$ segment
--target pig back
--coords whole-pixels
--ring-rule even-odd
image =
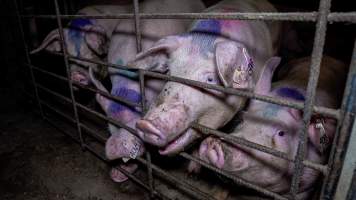
[[[345,64],[333,58],[328,56],[324,56],[321,63],[315,100],[315,104],[319,106],[325,106],[331,108],[339,108],[345,83],[347,68]],[[273,88],[284,86],[290,86],[295,87],[305,92],[306,92],[308,81],[311,62],[310,57],[305,57],[290,62],[283,66],[280,71],[278,75],[278,81],[273,84]]]

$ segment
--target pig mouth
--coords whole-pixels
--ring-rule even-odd
[[[146,120],[139,120],[136,124],[137,129],[138,131],[138,135],[146,142],[154,145],[160,147],[164,147],[167,143],[167,138],[164,133],[157,128],[150,122]]]
[[[207,162],[220,169],[224,169],[224,170],[232,172],[241,171],[247,168],[248,164],[246,154],[243,150],[238,147],[229,145],[215,138],[208,138],[203,141],[200,147],[199,152],[199,157],[203,160]]]

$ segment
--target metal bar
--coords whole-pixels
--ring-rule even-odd
[[[59,17],[60,13],[58,2],[58,0],[54,0],[56,16],[59,32],[60,38],[60,42],[64,55],[64,61],[65,63],[67,76],[70,93],[74,115],[74,116],[76,120],[77,129],[79,136],[82,148],[84,149],[84,143],[80,126],[80,123],[76,105],[75,97],[74,95],[72,82],[71,78],[71,74],[68,56],[67,47],[65,40],[63,28],[60,16]]]
[[[136,44],[137,53],[141,52],[142,48],[142,43],[140,23],[139,10],[139,1],[137,0],[133,0],[134,10],[134,22],[135,26]],[[146,153],[147,165],[148,183],[150,191],[150,197],[152,200],[153,196],[154,186],[154,182],[152,172],[151,154],[147,149]],[[145,93],[144,78],[144,74],[141,69],[139,71],[140,90],[141,94],[141,102],[142,118],[145,114],[146,109],[145,100]]]
[[[214,167],[202,160],[198,158],[192,156],[184,152],[183,152],[179,154],[188,160],[196,162],[209,169],[228,178],[232,180],[237,184],[242,185],[248,188],[252,189],[265,195],[274,198],[272,199],[285,200],[289,200],[285,197],[283,197],[283,196],[269,190],[265,189],[262,187],[260,187],[248,182],[241,178],[230,174],[218,168]]]
[[[330,173],[328,175],[325,179],[322,189],[322,194],[321,198],[326,199],[332,199],[332,195],[335,184],[341,168],[342,167],[343,155],[350,133],[352,124],[351,123],[355,117],[355,112],[352,108],[356,103],[356,89],[355,91],[356,85],[356,38],[354,42],[354,47],[351,60],[347,79],[340,111],[341,118],[338,122],[337,126],[337,130],[335,134],[333,143],[328,163],[330,169]]]
[[[123,98],[114,96],[109,93],[105,92],[102,91],[95,88],[90,88],[92,87],[87,86],[74,82],[73,83],[74,85],[86,90],[96,93],[98,93],[108,98],[117,102],[123,103],[129,106],[136,107],[140,106],[140,104],[132,102]],[[27,65],[38,71],[47,75],[52,76],[60,80],[67,82],[68,80],[67,78],[56,74],[42,69],[35,66],[24,63]]]
[[[294,163],[294,159],[289,156],[285,153],[253,142],[251,142],[245,139],[232,136],[227,134],[207,127],[196,123],[192,123],[191,127],[198,130],[200,133],[208,135],[213,135],[218,137],[223,141],[230,143],[230,144],[239,145],[250,148],[258,150],[272,155],[289,161]],[[303,163],[305,166],[321,172],[326,175],[329,169],[325,166],[308,160],[304,160]]]
[[[142,187],[146,190],[150,192],[150,187],[142,182],[141,180],[130,173],[128,172],[124,169],[118,166],[114,167],[121,172],[126,175],[126,176],[137,184]],[[89,151],[98,157],[102,160],[107,163],[109,162],[104,156],[98,153],[92,148],[88,145],[86,145]],[[172,199],[161,193],[156,190],[153,190],[152,193],[153,197],[157,197],[161,199]]]
[[[223,92],[227,94],[235,95],[245,97],[251,98],[259,100],[270,103],[286,106],[300,110],[305,108],[304,107],[303,103],[298,102],[284,99],[280,98],[272,97],[261,95],[256,94],[250,91],[240,89],[226,88],[222,86],[215,85],[204,83],[198,81],[181,78],[153,72],[149,71],[145,71],[145,75],[151,77],[161,79],[163,80],[176,82],[204,89],[212,89]],[[314,106],[313,111],[339,120],[339,110],[327,108],[326,107]]]
[[[107,117],[104,115],[95,111],[94,111],[87,107],[77,102],[74,104],[80,108],[94,115],[99,118],[111,123],[119,128],[123,128],[125,129],[136,136],[139,137],[137,131],[120,122],[116,121],[112,118],[111,117]],[[52,91],[44,86],[40,84],[37,83],[37,87],[47,92],[48,93],[53,95],[71,104],[72,104],[72,101],[68,98],[62,95]]]
[[[354,121],[350,139],[349,142],[345,158],[338,183],[336,190],[335,197],[334,199],[346,199],[347,196],[349,191],[352,184],[352,180],[354,176],[354,171],[356,168],[356,156],[355,158],[354,154],[356,151],[356,118]]]
[[[207,127],[199,124],[193,123],[192,128],[198,129],[201,133],[205,134],[209,134],[217,136],[226,141],[236,145],[242,145],[251,148],[257,149],[264,152],[289,161],[294,162],[293,158],[288,157],[285,153],[251,142],[243,139],[231,136],[227,134]],[[108,122],[112,123],[116,126],[120,128],[124,128],[133,134],[138,137],[136,130],[118,122],[113,119],[99,113],[91,110],[83,105],[77,103],[77,106],[86,111]],[[315,163],[311,161],[306,160],[302,163],[308,167],[320,171],[325,174],[327,173],[327,169],[325,166]],[[37,84],[37,87],[69,103],[71,103],[70,99],[50,90],[41,84]]]
[[[203,192],[194,186],[176,177],[171,175],[158,167],[156,165],[152,164],[152,169],[159,175],[161,175],[161,177],[169,181],[177,186],[179,186],[186,192],[192,195],[198,199],[207,200],[207,199],[212,200],[216,200],[213,198],[208,194],[204,192]],[[146,166],[148,165],[148,162],[142,158],[140,157],[139,157],[135,159]]]
[[[28,53],[28,46],[26,42],[25,37],[24,31],[22,25],[22,18],[20,17],[20,13],[17,0],[14,1],[14,2],[17,18],[19,26],[19,28],[23,45],[27,63],[31,63],[31,61],[30,57]],[[37,103],[39,107],[42,118],[44,118],[44,114],[43,109],[40,103],[40,98],[39,96],[37,87],[35,86],[36,84],[36,79],[34,75],[33,70],[31,67],[29,67],[30,71],[30,75],[32,84],[34,88],[34,91]]]
[[[159,79],[176,82],[196,87],[204,89],[211,89],[234,95],[251,98],[271,103],[289,107],[301,110],[304,109],[303,103],[298,102],[284,99],[276,97],[273,97],[256,94],[250,91],[242,90],[238,89],[226,88],[222,86],[214,85],[188,79],[181,78],[153,72],[144,70],[142,70],[146,76],[148,76]],[[332,109],[320,106],[313,106],[313,111],[317,113],[337,119],[339,119],[340,114],[338,109]],[[128,105],[135,106],[139,106],[138,104],[134,103],[118,97],[112,96],[111,94],[102,92],[100,90],[92,89],[96,92],[101,94],[109,98]],[[130,68],[111,64],[97,61],[93,61],[89,59],[85,59],[72,56],[68,56],[73,60],[77,60],[76,59],[109,66],[112,67],[126,70]],[[50,75],[54,76],[58,78],[58,75],[46,73]],[[35,68],[43,71],[41,68]],[[75,85],[81,86],[74,82]],[[57,54],[64,55],[59,53],[53,53]]]
[[[117,167],[116,169],[120,170],[123,173],[134,182],[145,189],[148,190],[149,186],[146,185],[136,177],[124,170],[124,169]],[[45,120],[52,126],[61,132],[68,136],[76,142],[80,144],[80,140],[79,140],[66,131],[65,131],[58,126],[49,119],[46,116]],[[98,153],[92,148],[88,145],[84,144],[86,149],[87,149],[96,156],[105,162],[108,163],[108,160],[103,156]],[[159,198],[164,200],[168,199],[169,200],[170,198],[163,194],[155,190],[153,193],[153,195],[157,196]],[[75,121],[74,118],[73,120]]]
[[[320,66],[323,54],[323,49],[324,45],[327,26],[327,17],[330,10],[331,4],[331,0],[320,0],[319,9],[319,13],[316,25],[316,31],[315,33],[313,49],[311,57],[311,63],[308,82],[306,94],[306,98],[303,116],[303,126],[299,133],[299,141],[295,160],[294,171],[291,186],[290,193],[293,199],[296,199],[299,191],[301,177],[303,174],[304,167],[303,162],[307,148],[308,136],[307,132],[310,121],[312,114],[312,110],[315,100],[316,89],[318,81],[320,69]]]
[[[240,12],[236,12],[232,13],[142,13],[138,15],[142,19],[227,19],[250,20],[271,20],[296,21],[300,21],[315,22],[317,19],[317,12],[286,12],[280,13],[274,12],[270,13],[266,12],[261,12],[257,13],[249,12],[244,13]],[[128,14],[102,15],[61,15],[60,17],[63,19],[88,18],[99,19],[133,19],[134,17],[133,12]],[[327,19],[329,23],[338,22],[347,22],[356,23],[356,12],[333,12],[328,14]],[[21,15],[21,17],[28,18],[42,18],[53,19],[56,17],[53,15]]]
[[[214,200],[207,194],[201,191],[197,188],[190,184],[184,181],[182,181],[166,172],[158,167],[152,164],[152,169],[159,174],[163,176],[161,177],[165,179],[172,183],[177,184],[182,187],[184,187],[182,189],[192,195],[199,199],[207,199]],[[140,157],[139,157],[135,159],[137,160],[141,163],[147,166],[148,165],[148,161]],[[66,132],[66,135],[68,135],[77,142],[80,143],[78,139],[74,137],[70,134]],[[89,145],[84,144],[88,150],[95,154],[98,154],[92,149],[88,149]],[[108,161],[104,156],[100,156],[100,157],[103,161],[108,162]],[[68,117],[72,119],[69,121],[75,122],[75,119],[72,118],[66,115]],[[56,113],[57,110],[52,107]],[[152,194],[155,195],[155,189]],[[49,120],[52,125],[54,125],[50,120]],[[59,129],[63,132],[65,132],[66,131]],[[129,178],[132,177],[131,173],[129,177]],[[149,186],[144,187],[149,189]],[[91,130],[89,129],[89,131],[93,131]]]

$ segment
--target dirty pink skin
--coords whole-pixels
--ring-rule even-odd
[[[116,25],[119,20],[105,19],[83,19],[79,18],[71,21],[66,28],[63,28],[65,41],[68,54],[72,56],[79,56],[87,59],[102,60],[106,57],[108,50],[109,40]],[[76,60],[77,61],[70,61],[70,65],[71,81],[85,85],[89,85],[90,83],[88,68],[92,68],[95,73],[99,74],[102,79],[106,76],[107,72],[103,67],[93,63]],[[77,12],[78,14],[85,15],[97,15],[106,14],[127,13],[131,11],[131,5],[98,5],[84,8]],[[60,42],[60,35],[58,29],[55,29],[48,34],[39,47],[31,52],[32,55],[43,50],[54,52],[62,52],[62,48]],[[125,4],[122,1],[121,4]]]
[[[108,55],[108,62],[113,64],[126,65],[130,61],[134,60],[137,53],[136,40],[136,36],[134,24],[134,20],[128,19],[119,21],[111,38]],[[141,156],[145,151],[142,140],[131,133],[124,129],[120,129],[109,123],[109,129],[111,136],[107,141],[105,146],[106,156],[109,160],[122,159],[125,161]],[[191,20],[161,19],[140,19],[142,42],[142,49],[147,50],[156,42],[163,37],[184,33],[189,27]],[[109,68],[109,72],[112,84],[111,94],[136,103],[141,103],[141,98],[139,85],[136,74],[113,68]],[[178,1],[174,0],[146,0],[140,3],[140,12],[145,13],[169,13],[192,12],[200,12],[205,8],[203,3],[199,0],[182,0]],[[136,122],[141,118],[141,107],[133,108],[123,104],[117,103],[97,94],[97,100],[107,115],[124,124],[135,129]],[[157,80],[151,80],[146,78],[145,88],[146,104],[150,105],[151,103],[163,87],[164,82]],[[114,168],[111,170],[111,176],[114,181],[120,182],[127,180],[126,176]],[[137,164],[128,162],[119,166],[124,167],[130,172],[133,172],[137,168]],[[93,81],[95,86],[103,91],[107,91],[99,81]]]
[[[278,22],[274,22],[250,21],[228,20],[196,20],[189,32],[180,35],[165,37],[145,51],[137,55],[136,60],[129,65],[158,72],[168,72],[169,75],[221,86],[228,88],[245,89],[249,90],[253,88],[264,65],[269,62],[276,65],[278,58],[270,58],[275,55],[278,48],[279,26]],[[138,121],[136,125],[141,138],[148,143],[160,147],[160,153],[164,155],[170,155],[180,152],[199,136],[195,130],[189,129],[189,124],[194,121],[212,128],[219,128],[229,121],[237,111],[243,107],[246,99],[211,90],[199,89],[174,82],[167,82],[163,89],[142,120]],[[248,1],[232,0],[222,2],[206,10],[206,12],[271,12],[275,11],[272,5],[265,1],[252,0]]]
[[[195,154],[203,160],[218,168],[223,169],[250,182],[272,191],[284,194],[288,193],[293,173],[293,163],[254,149],[221,141],[222,140],[213,137],[209,137],[202,142],[199,149]],[[235,130],[231,135],[252,142],[283,152],[293,158],[296,154],[299,138],[298,131],[302,124],[302,112],[294,109],[260,101],[253,100],[243,117],[243,121]],[[302,101],[304,97],[306,88],[310,63],[310,58],[304,58],[293,61],[282,68],[282,79],[271,86],[271,80],[274,69],[270,69],[263,73],[261,81],[256,84],[255,92],[262,95],[284,98],[289,100]],[[346,74],[345,65],[335,59],[328,57],[324,57],[322,62],[321,71],[316,97],[316,105],[323,106],[335,109],[339,107],[342,94],[340,90],[343,86]],[[326,150],[332,141],[336,126],[336,120],[326,117],[324,127],[330,142],[322,144],[320,141],[321,135],[320,130],[316,128],[316,120],[311,121],[307,132],[309,141],[305,158],[316,163],[325,163],[327,157]],[[298,195],[299,199],[306,199],[313,189],[313,185],[319,176],[319,172],[309,168],[305,168],[301,180],[300,192]],[[189,167],[189,171],[199,171],[199,165],[195,163],[191,163]]]

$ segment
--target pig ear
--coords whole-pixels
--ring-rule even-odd
[[[281,60],[281,58],[279,57],[271,57],[270,59],[266,61],[265,65],[263,67],[260,75],[255,86],[255,90],[254,88],[255,93],[265,95],[271,90],[271,84],[273,75],[275,70],[279,64]]]
[[[230,42],[223,41],[216,44],[215,53],[215,57],[218,74],[221,80],[225,87],[244,88],[247,84],[251,76],[252,65],[250,57],[248,54],[246,49],[237,43],[228,41]]]
[[[107,89],[104,86],[99,80],[97,80],[95,76],[92,68],[90,66],[89,69],[89,76],[91,81],[95,86],[98,90],[103,91],[101,92],[109,93]],[[110,101],[109,99],[102,95],[98,93],[96,95],[96,99],[99,104],[105,113],[108,114],[108,109]]]
[[[134,61],[128,63],[128,66],[133,67],[131,68],[143,69],[164,73],[168,71],[168,65],[169,55],[174,51],[180,46],[180,38],[176,36],[171,36],[164,38],[155,43],[152,47],[138,54],[137,55]]]
[[[49,51],[55,52],[59,52],[62,50],[60,42],[60,37],[58,29],[54,29],[56,30],[51,31],[47,36],[42,43],[38,48],[31,51],[30,54],[34,54],[45,49]]]
[[[318,149],[320,153],[324,153],[332,143],[336,129],[336,120],[332,118],[328,117],[324,117],[320,115],[314,114],[316,115],[313,115],[310,123],[308,129],[308,137],[310,142]],[[303,112],[299,110],[291,108],[290,107],[289,111],[293,117],[294,118],[298,121],[301,121]]]
[[[103,28],[100,26],[92,26],[87,30],[86,31],[85,36],[85,40],[89,48],[96,53],[96,54],[101,56],[102,55],[107,54],[108,47],[107,44],[107,37],[104,28]]]

